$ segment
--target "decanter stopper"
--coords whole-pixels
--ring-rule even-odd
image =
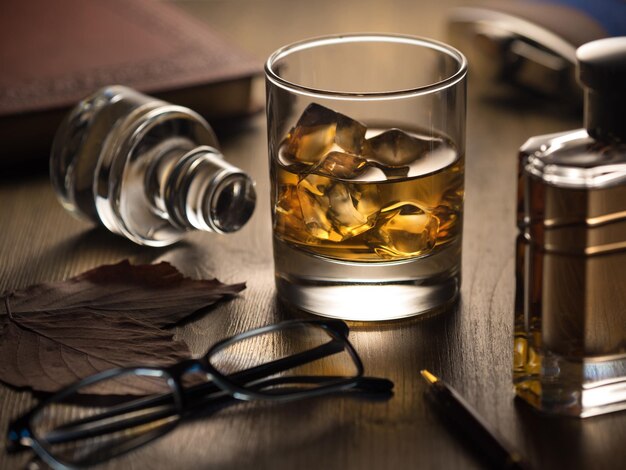
[[[74,215],[105,226],[111,231],[142,245],[165,246],[176,242],[187,232],[193,230],[227,233],[239,230],[252,215],[256,200],[253,181],[245,172],[227,162],[220,153],[217,140],[209,124],[194,111],[147,96],[122,86],[108,86],[82,101],[72,110],[58,129],[53,145],[50,160],[51,181],[62,205]]]

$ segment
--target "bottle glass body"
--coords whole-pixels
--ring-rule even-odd
[[[519,162],[518,221],[514,355],[514,381],[517,394],[537,408],[548,412],[585,417],[626,408],[626,144],[608,145],[592,138],[585,129],[574,131],[531,138],[521,149]]]

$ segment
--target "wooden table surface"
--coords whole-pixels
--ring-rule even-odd
[[[160,440],[110,463],[110,468],[256,468],[372,468],[427,468],[431,469],[482,468],[483,462],[464,442],[451,433],[424,400],[425,384],[418,374],[424,367],[442,376],[460,391],[494,427],[519,448],[537,468],[626,468],[626,414],[620,413],[583,420],[545,417],[514,400],[511,379],[514,284],[514,219],[517,149],[529,136],[579,127],[581,118],[535,100],[521,99],[507,100],[479,95],[470,79],[467,130],[467,166],[462,295],[458,307],[434,317],[375,324],[353,324],[350,337],[363,360],[367,374],[388,377],[395,382],[395,395],[385,402],[336,395],[287,405],[245,403],[230,407],[208,418],[186,423]],[[164,249],[143,248],[74,219],[57,203],[45,173],[6,175],[0,178],[0,292],[50,280],[60,280],[96,266],[128,258],[134,262],[170,261],[186,274],[230,282],[247,281],[247,289],[234,300],[223,303],[199,320],[177,331],[197,355],[219,338],[282,319],[307,316],[285,308],[276,301],[273,276],[265,118],[261,113],[237,129],[220,135],[226,157],[250,173],[257,183],[258,207],[248,226],[234,235],[194,234],[178,245]],[[445,40],[445,14],[452,1],[425,2],[393,0],[225,1],[177,2],[180,6],[259,58],[260,64],[275,48],[297,39],[329,33],[356,31],[385,31],[421,35]],[[0,468],[22,468],[31,455],[6,456],[4,434],[9,420],[35,403],[30,393],[14,391],[0,384]]]

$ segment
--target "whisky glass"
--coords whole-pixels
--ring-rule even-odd
[[[292,306],[311,313],[348,320],[377,321],[418,315],[445,307],[457,298],[460,285],[464,185],[466,90],[466,58],[454,48],[436,41],[410,36],[383,34],[353,34],[314,38],[286,46],[271,54],[266,64],[267,111],[275,272],[278,297]]]

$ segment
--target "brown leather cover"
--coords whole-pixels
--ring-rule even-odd
[[[194,109],[210,120],[244,114],[249,110],[251,78],[261,71],[261,62],[250,57],[175,7],[151,0],[24,0],[3,3],[0,19],[0,167],[37,159],[46,159],[54,132],[63,116],[71,106],[100,87],[109,84],[123,84]]]

